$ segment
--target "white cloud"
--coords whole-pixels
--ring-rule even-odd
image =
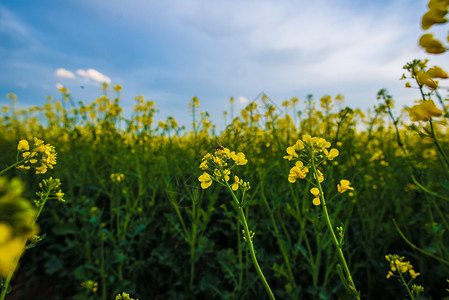
[[[250,103],[249,102],[249,101],[246,97],[242,96],[239,96],[237,99],[239,103],[244,104]]]
[[[58,90],[64,87],[62,84],[58,83],[54,86],[58,89]]]
[[[105,83],[109,84],[111,83],[111,79],[105,75],[94,69],[89,68],[89,69],[86,70],[80,69],[76,71],[77,74],[88,79],[91,79],[101,83]]]
[[[75,77],[75,75],[70,71],[63,68],[58,68],[55,72],[55,76],[61,78],[65,78],[74,79]]]

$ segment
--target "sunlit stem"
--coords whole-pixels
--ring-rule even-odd
[[[270,299],[273,300],[275,299],[274,295],[271,290],[265,277],[258,263],[252,241],[250,232],[244,212],[242,207],[239,201],[233,191],[231,187],[227,181],[225,181],[225,185],[232,197],[237,210],[240,221],[244,229],[244,233],[246,242],[248,246],[252,262],[261,281]]]
[[[326,223],[329,230],[331,234],[332,240],[337,250],[338,256],[343,267],[343,269],[346,274],[350,289],[353,291],[353,294],[356,299],[360,299],[359,292],[358,292],[354,283],[344,255],[339,242],[335,234],[328,212],[323,192],[321,185],[318,179],[318,173],[314,162],[314,158],[312,155],[311,163],[313,174],[315,178],[316,184],[320,192],[321,204]]]

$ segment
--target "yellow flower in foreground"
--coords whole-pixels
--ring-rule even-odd
[[[47,166],[43,164],[39,167],[37,167],[35,168],[36,172],[35,174],[43,174],[47,172]]]
[[[297,161],[294,167],[291,168],[290,171],[288,178],[288,180],[291,184],[292,183],[296,182],[296,178],[303,179],[305,178],[308,171],[308,168],[303,166],[303,164],[301,161]]]
[[[7,277],[10,272],[14,271],[16,258],[22,254],[24,250],[25,243],[25,239],[20,237],[13,237],[13,228],[6,223],[2,222],[0,225],[0,275],[5,278]]]
[[[350,181],[348,180],[342,180],[341,179],[340,184],[337,185],[337,188],[339,193],[343,193],[347,191],[348,190],[354,190],[354,188],[350,186]]]
[[[329,153],[328,156],[328,160],[332,160],[339,155],[339,153],[338,149],[332,148]]]
[[[444,18],[447,12],[447,10],[430,9],[430,10],[423,15],[422,20],[422,28],[423,30],[427,30],[432,26],[435,24],[443,24],[447,22],[447,18]]]
[[[449,77],[448,73],[441,68],[437,66],[435,66],[431,68],[425,73],[427,73],[433,78],[440,78],[445,79],[449,78]]]
[[[419,121],[429,121],[431,116],[432,117],[437,117],[441,116],[443,112],[439,109],[436,106],[432,100],[428,100],[424,101],[420,104],[414,106],[408,109],[410,118],[412,122]]]
[[[231,186],[232,190],[235,191],[238,189],[239,185],[239,180],[238,176],[235,176],[235,181]]]
[[[203,174],[199,176],[198,180],[201,182],[201,186],[203,189],[207,189],[212,183],[212,180],[209,174],[205,172]]]
[[[20,140],[18,144],[18,151],[28,151],[29,149],[29,145],[28,141],[24,140]]]
[[[439,54],[443,53],[447,50],[442,43],[438,40],[434,39],[434,38],[433,34],[429,33],[421,36],[419,40],[419,45],[424,48],[427,53],[435,54]]]
[[[231,158],[235,161],[236,165],[244,165],[249,161],[245,158],[245,154],[241,152],[240,151],[237,155],[233,150],[230,154]]]
[[[320,197],[320,192],[318,188],[314,187],[315,188],[311,188],[310,192],[315,196],[312,202],[313,202],[314,205],[317,206],[321,204]]]
[[[287,147],[286,151],[288,155],[287,155],[282,158],[287,159],[290,161],[295,158],[299,156],[298,155],[296,152],[294,147],[292,146],[288,147]]]
[[[421,86],[424,85],[433,90],[437,88],[438,86],[437,84],[428,73],[423,71],[419,71],[417,75],[416,74],[416,78],[418,82]]]

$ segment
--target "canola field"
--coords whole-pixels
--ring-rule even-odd
[[[381,88],[371,110],[363,111],[345,106],[343,95],[289,99],[277,107],[265,94],[242,110],[225,112],[226,117],[235,116],[221,133],[216,133],[214,122],[201,108],[199,99],[193,97],[186,107],[192,119],[190,126],[182,127],[172,118],[157,122],[157,104],[137,95],[132,116],[124,117],[120,101],[122,87],[104,85],[101,96],[90,103],[75,102],[66,88],[60,88],[61,101],[51,100],[41,107],[16,109],[18,100],[14,94],[8,94],[10,104],[0,109],[0,251],[1,299],[354,299],[442,299],[449,296],[449,173],[448,90],[438,84],[438,79],[449,78],[444,66],[433,66],[431,61],[417,59],[404,65],[403,87],[415,89],[419,100],[400,110],[395,108],[394,96]],[[430,1],[429,10],[423,17],[422,24],[425,30],[444,19],[449,3],[442,1]],[[447,55],[444,44],[427,32],[418,41],[428,53]]]

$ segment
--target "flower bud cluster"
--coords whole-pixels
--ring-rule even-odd
[[[297,160],[294,167],[291,168],[288,178],[288,181],[292,183],[296,182],[296,179],[304,179],[309,171],[313,162],[317,166],[327,160],[332,160],[339,155],[339,151],[334,148],[327,150],[331,147],[331,143],[327,141],[323,138],[313,137],[309,135],[305,135],[293,145],[286,148],[287,155],[282,158],[289,160]],[[323,174],[317,169],[319,183],[324,180]]]
[[[44,141],[34,137],[34,143],[33,147],[30,152],[30,146],[27,140],[20,140],[18,146],[18,150],[21,154],[23,163],[17,166],[17,169],[22,170],[29,170],[32,166],[35,170],[36,174],[43,174],[47,172],[47,169],[53,169],[53,167],[56,163],[56,156],[57,154],[54,147],[49,144],[44,144]]]
[[[389,254],[385,256],[385,258],[390,264],[390,269],[386,277],[389,278],[396,275],[396,274],[400,273],[404,275],[408,272],[412,279],[415,279],[418,275],[419,277],[420,273],[415,272],[412,265],[411,265],[409,261],[404,261],[405,258],[396,254]]]
[[[201,183],[201,188],[206,189],[215,181],[225,186],[230,179],[231,171],[236,165],[245,165],[248,161],[246,158],[244,153],[240,152],[230,151],[229,149],[218,145],[213,153],[207,153],[203,158],[199,168],[204,171],[202,175],[200,175],[198,179]],[[234,176],[234,182],[231,186],[232,190],[236,191],[240,186],[243,191],[249,190],[250,186],[248,182],[241,180],[238,176]]]

